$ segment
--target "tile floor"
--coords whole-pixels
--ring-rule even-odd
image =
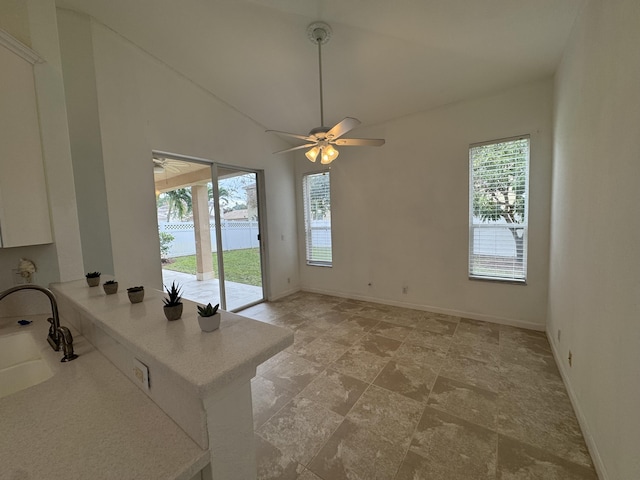
[[[276,302],[257,305],[241,312],[246,316],[292,329],[295,333],[295,344],[260,366],[252,384],[259,479],[308,480],[387,480],[530,479],[559,480],[598,479],[544,333],[455,317],[301,292]]]

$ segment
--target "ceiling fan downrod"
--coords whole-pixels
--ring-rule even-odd
[[[320,104],[321,127],[324,127],[323,91],[322,59],[322,45],[328,43],[332,32],[330,26],[323,22],[317,22],[310,24],[307,30],[310,40],[317,45],[318,49],[319,76]]]

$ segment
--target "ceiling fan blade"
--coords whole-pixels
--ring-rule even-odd
[[[348,132],[357,126],[362,122],[354,118],[350,117],[347,117],[337,124],[326,133],[326,137],[334,140],[340,137]]]
[[[385,143],[385,139],[367,139],[350,138],[346,139],[339,139],[333,142],[331,142],[338,146],[381,146]]]
[[[316,139],[312,137],[303,135],[295,134],[287,132],[272,130],[266,130],[267,133],[275,133],[277,134],[291,137],[308,141],[315,141]]]
[[[316,143],[311,143],[307,144],[301,145],[298,146],[275,152],[272,154],[279,154],[306,148],[312,147],[318,144]]]

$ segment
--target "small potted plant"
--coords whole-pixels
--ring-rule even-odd
[[[169,297],[163,299],[164,305],[164,313],[168,321],[172,321],[180,319],[182,314],[183,308],[183,303],[181,302],[180,287],[173,282],[172,283],[171,288],[164,287]]]
[[[220,324],[221,316],[219,312],[218,313],[219,304],[215,305],[215,307],[209,303],[205,306],[197,306],[198,314],[198,322],[200,327],[202,331],[206,332],[210,332],[215,330],[219,328]]]
[[[106,295],[111,295],[117,293],[118,289],[118,282],[114,280],[109,280],[103,283],[103,288],[105,292]]]
[[[144,287],[142,286],[137,286],[128,288],[127,287],[127,291],[129,299],[132,304],[142,302],[144,298]]]
[[[85,275],[87,283],[90,287],[94,287],[99,285],[100,281],[101,272],[90,272]]]

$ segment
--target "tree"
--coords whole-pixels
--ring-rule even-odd
[[[165,193],[168,201],[167,222],[171,221],[172,215],[182,221],[192,213],[192,198],[190,189],[181,188],[175,190],[169,191]]]
[[[511,233],[515,242],[517,262],[522,263],[524,251],[524,231],[522,225],[525,221],[526,208],[526,183],[528,164],[527,160],[529,139],[525,138],[512,141],[490,144],[472,148],[473,202],[473,215],[479,218],[484,222],[498,222],[502,220],[507,223],[507,227]]]
[[[327,174],[308,175],[308,189],[309,207],[313,220],[324,220],[331,209],[329,175]]]

